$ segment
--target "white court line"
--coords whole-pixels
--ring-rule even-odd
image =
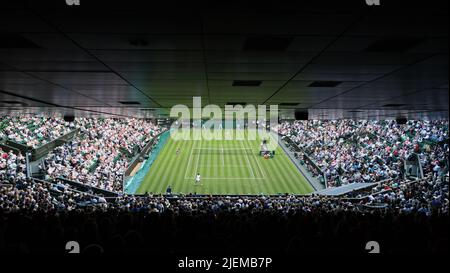
[[[250,162],[248,154],[245,155],[247,162],[247,166],[243,165],[227,165],[227,167],[236,168],[250,168],[251,173],[253,177],[244,178],[240,177],[233,177],[229,178],[225,177],[202,177],[202,179],[211,180],[263,180],[266,178],[259,165],[258,160],[257,163],[263,177],[259,177],[255,176],[252,166]],[[223,159],[224,161],[224,151],[235,150],[253,150],[250,148],[245,148],[242,142],[239,143],[241,147],[231,148],[195,148],[191,148],[190,159],[189,157],[190,162],[193,154],[193,150],[218,150],[222,151]],[[197,156],[196,171],[202,167],[224,167],[219,165],[199,165],[200,153]],[[185,180],[192,180],[196,177],[188,177],[185,174]],[[187,173],[188,169],[187,168],[186,173]],[[201,147],[201,141],[200,144]]]
[[[221,156],[222,160],[222,166],[225,166],[224,151],[223,146],[222,148],[221,152],[222,151],[221,155],[223,156]]]
[[[198,173],[200,158],[200,152],[197,157],[197,162],[195,168],[194,176]],[[202,142],[202,141],[200,141],[200,148],[201,150]]]
[[[199,150],[210,150],[214,151],[212,150],[226,151],[230,151],[239,150],[237,151],[246,150],[252,150],[251,148],[247,148],[241,147],[239,148],[194,148],[192,149]]]
[[[190,154],[189,156],[188,163],[186,167],[185,175],[185,179],[187,179],[188,169],[189,171],[189,166],[193,164],[191,164],[191,159],[193,152],[194,148],[191,148]],[[194,141],[194,143],[193,146],[195,143]]]
[[[253,158],[256,162],[259,170],[260,172],[260,173],[265,180],[266,176],[266,175],[264,171],[263,170],[263,169],[260,164],[258,156],[256,156],[256,155],[252,153]],[[246,146],[250,146],[250,147],[252,146],[249,140],[247,138],[246,142]]]
[[[247,162],[249,168],[253,177],[255,177],[252,166],[251,165],[247,154],[245,154],[245,155]],[[245,148],[242,143],[241,141],[240,144],[245,150]]]
[[[250,178],[236,178],[238,177],[226,178],[210,177],[203,177],[200,179],[205,180],[263,180],[266,178],[256,178],[258,177]],[[194,178],[185,178],[185,180],[192,180],[196,178]]]
[[[266,178],[266,176],[263,170],[263,169],[260,164],[259,159],[256,155],[253,155],[253,157],[256,162],[258,166],[258,168],[260,172],[264,179]],[[248,145],[250,145],[249,143]]]
[[[202,164],[198,166],[199,168],[204,167],[223,167],[223,165],[214,164],[208,165],[209,164],[204,165]],[[244,166],[242,165],[226,165],[226,167],[237,168],[247,168],[244,164]]]

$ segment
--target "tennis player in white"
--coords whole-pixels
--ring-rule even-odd
[[[195,180],[195,182],[197,185],[201,185],[201,177],[199,173],[197,173]]]

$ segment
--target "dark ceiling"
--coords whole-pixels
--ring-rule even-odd
[[[81,0],[79,6],[67,6],[64,0],[48,1],[2,1],[0,12],[0,109],[3,113],[32,112],[57,112],[81,114],[117,114],[127,116],[165,116],[170,107],[177,104],[192,105],[192,96],[202,96],[204,104],[216,104],[222,106],[228,103],[267,104],[279,104],[282,117],[291,118],[295,109],[308,109],[312,118],[391,118],[401,115],[412,118],[448,118],[449,79],[448,1],[381,1],[381,7],[367,6],[363,0],[328,1],[320,0],[306,0],[288,3],[273,1],[269,4],[262,2],[229,1],[222,3],[215,1],[192,2],[168,1],[157,5],[147,1],[99,1]]]

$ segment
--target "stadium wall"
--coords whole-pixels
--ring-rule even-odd
[[[124,185],[123,190],[125,194],[135,194],[151,167],[154,162],[165,145],[167,141],[170,136],[170,130],[160,134],[158,143],[153,146],[153,142],[149,147],[153,147],[153,149],[144,149],[140,157],[143,156],[148,155],[148,159],[144,161],[141,167],[131,179],[127,183],[124,179]]]

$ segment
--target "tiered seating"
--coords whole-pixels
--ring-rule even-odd
[[[3,117],[0,123],[0,139],[10,140],[23,145],[33,148],[37,148],[72,131],[77,124],[66,122],[61,118],[50,118],[42,116],[41,117],[23,116],[18,116],[16,117]]]
[[[80,187],[25,178],[22,156],[0,151],[1,158],[0,165],[0,238],[0,251],[11,248],[11,242],[27,250],[33,247],[49,246],[49,240],[59,238],[53,244],[58,252],[62,250],[60,238],[88,238],[109,252],[123,248],[124,244],[132,250],[144,250],[143,244],[153,247],[155,252],[185,250],[186,245],[195,246],[200,245],[202,250],[245,249],[250,246],[259,250],[264,249],[268,232],[274,235],[269,238],[272,242],[270,251],[286,252],[316,251],[319,255],[328,249],[339,250],[346,254],[360,250],[364,251],[362,242],[378,237],[381,231],[388,231],[388,237],[383,237],[383,247],[395,245],[412,252],[447,249],[449,196],[448,168],[430,172],[425,179],[417,181],[406,181],[399,179],[389,179],[370,189],[361,189],[341,197],[328,197],[316,195],[304,196],[285,195],[281,196],[244,196],[240,197],[214,196],[129,196],[123,195],[103,196],[99,193],[80,192]],[[134,145],[141,146],[160,130],[150,123],[136,120],[92,119],[80,119],[81,132],[73,141],[56,150],[46,161],[54,176],[67,175],[85,183],[116,189],[117,181],[108,179],[120,174],[128,161],[125,150],[132,154]],[[321,136],[316,144],[304,146],[318,152],[323,151],[313,145],[324,144],[334,151],[330,143],[358,151],[369,148],[360,141],[366,137],[344,139]],[[204,236],[192,236],[182,230],[205,230]],[[425,153],[438,161],[443,158],[433,148]],[[448,144],[438,145],[444,154],[448,156]],[[209,236],[209,234],[233,234],[233,236]],[[104,171],[109,169],[113,176],[106,176]],[[154,233],[167,235],[154,237]],[[91,167],[94,162],[99,164],[95,167]]]
[[[134,196],[122,196],[111,199],[109,203],[101,197],[77,193],[73,195],[75,191],[68,191],[61,185],[52,185],[39,182],[19,182],[12,188],[3,188],[0,192],[0,209],[9,210],[32,209],[49,212],[76,206],[81,201],[89,201],[100,205],[89,208],[96,210],[140,211],[162,213],[169,211],[176,213],[186,212],[191,213],[195,212],[212,213],[235,212],[247,212],[256,213],[266,211],[284,214],[330,212],[335,210],[359,213],[369,213],[375,208],[384,208],[378,212],[402,214],[421,214],[425,216],[438,215],[448,215],[449,203],[449,181],[447,176],[436,179],[431,176],[418,181],[404,181],[392,180],[364,192],[359,192],[357,196],[350,195],[339,197],[327,197],[315,195],[309,196],[296,196],[290,195],[271,197],[267,196],[243,197],[204,197],[184,196],[166,197],[149,195],[144,197]],[[56,192],[59,199],[50,194],[50,190]],[[72,199],[76,195],[76,202]]]
[[[421,214],[426,216],[448,214],[448,166],[442,166],[440,170],[431,169],[426,178],[419,181],[405,181],[399,176],[391,177],[370,190],[360,189],[343,197],[331,198],[316,195],[308,196],[297,196],[291,195],[279,196],[231,197],[159,196],[132,197],[128,196],[111,197],[108,203],[101,197],[76,193],[61,184],[52,185],[25,179],[24,156],[0,151],[1,160],[0,168],[3,180],[7,180],[15,186],[3,188],[0,192],[0,207],[4,210],[14,210],[29,209],[48,212],[63,209],[84,208],[80,203],[91,202],[90,210],[99,210],[140,211],[162,213],[169,211],[173,213],[198,213],[249,212],[254,213],[267,212],[287,214],[344,211],[355,213],[366,213],[382,206],[385,212],[401,214]],[[55,178],[61,176],[103,189],[112,190],[119,190],[122,183],[121,176],[128,165],[129,157],[128,153],[132,155],[136,146],[142,149],[161,129],[150,122],[133,119],[79,119],[80,134],[70,142],[56,149],[46,160],[47,171],[50,176]],[[346,171],[340,176],[353,175],[358,171],[370,174],[375,171],[375,164],[393,166],[393,160],[385,156],[402,158],[418,146],[407,138],[404,145],[398,145],[398,138],[378,130],[375,123],[361,122],[334,121],[336,122],[307,122],[282,125],[279,130],[296,141],[323,165],[335,161],[341,161],[346,164],[336,165]],[[431,166],[439,166],[440,161],[448,158],[448,143],[441,143],[434,148],[415,151],[426,155]],[[439,123],[414,123],[414,128],[422,128],[413,136],[413,140],[428,139],[421,131],[436,126],[434,130],[440,143],[445,139],[446,130],[439,127]],[[393,139],[395,146],[387,146],[380,138]],[[375,133],[381,137],[368,139],[364,131]],[[400,137],[406,130],[393,126]],[[346,157],[341,151],[350,152],[353,157]],[[376,156],[385,163],[375,163]],[[348,158],[354,161],[347,165]],[[356,156],[359,152],[364,156]]]
[[[134,119],[83,119],[77,119],[77,123],[81,129],[80,134],[70,142],[55,149],[55,151],[47,156],[46,161],[47,173],[50,178],[54,178],[63,177],[67,179],[84,183],[104,189],[112,191],[122,191],[123,175],[134,155],[141,149],[156,135],[160,133],[160,128],[150,122]]]
[[[406,126],[401,126],[392,121],[363,121],[342,120],[338,121],[301,121],[281,124],[276,130],[295,141],[316,163],[326,174],[329,186],[336,186],[356,182],[374,182],[402,176],[403,168],[402,161],[412,154],[417,153],[421,159],[424,169],[427,173],[434,168],[447,168],[445,160],[448,156],[448,132],[448,122],[442,121],[429,122],[425,121],[409,121]],[[427,145],[431,142],[435,143],[440,145]]]

